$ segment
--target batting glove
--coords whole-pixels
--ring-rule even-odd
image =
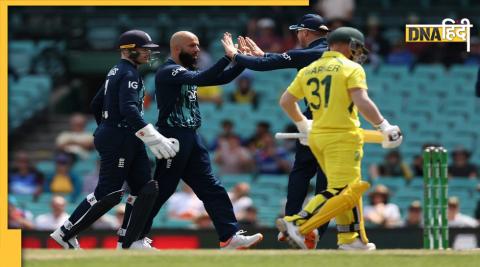
[[[299,142],[303,145],[308,146],[308,135],[312,127],[312,120],[309,120],[305,118],[303,120],[296,122],[295,123],[296,126],[299,132],[305,134],[306,137],[303,137],[299,138]]]
[[[156,130],[152,124],[148,124],[148,125],[136,132],[135,135],[145,143],[156,157],[156,158],[160,159],[164,158],[168,159],[169,158],[173,158],[179,150],[179,143],[177,139],[171,138],[167,138],[162,135]]]
[[[384,139],[382,143],[382,147],[388,149],[399,147],[403,140],[403,135],[400,129],[397,125],[390,125],[388,121],[385,118],[379,125],[375,125],[375,126],[383,135]]]

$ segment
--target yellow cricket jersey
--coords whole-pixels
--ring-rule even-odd
[[[313,124],[311,133],[341,132],[355,130],[360,127],[360,122],[358,116],[358,112],[351,99],[348,90],[354,88],[358,88],[367,89],[366,76],[363,67],[359,64],[346,58],[343,54],[335,51],[327,51],[323,53],[322,57],[299,71],[296,77],[287,90],[291,94],[299,99],[306,98],[313,116]]]

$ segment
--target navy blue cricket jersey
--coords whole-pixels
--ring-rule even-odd
[[[282,54],[276,53],[265,53],[265,57],[256,57],[239,54],[235,57],[235,61],[246,68],[258,71],[266,71],[289,68],[295,68],[299,70],[305,67],[322,56],[323,52],[329,48],[325,38],[320,38],[310,43],[308,47],[301,49],[296,49],[290,50]]]
[[[208,69],[202,71],[194,70],[190,70],[176,63],[170,58],[158,69],[155,79],[155,92],[157,105],[159,112],[158,120],[156,125],[159,127],[176,127],[197,129],[201,124],[201,118],[197,98],[197,86],[203,86],[220,85],[230,82],[245,69],[237,64],[232,67],[224,70],[231,62],[227,57],[223,57]]]
[[[132,129],[136,131],[148,125],[143,118],[143,101],[145,93],[144,83],[138,72],[137,67],[132,63],[127,60],[123,59],[109,71],[103,85],[97,93],[91,103],[91,107],[98,125],[103,124],[111,126],[123,127]]]
[[[258,71],[266,71],[289,68],[295,68],[298,70],[302,69],[321,57],[324,51],[328,50],[328,46],[326,38],[320,38],[310,43],[308,47],[301,49],[296,49],[290,50],[282,54],[276,53],[265,53],[265,57],[256,57],[239,54],[235,57],[235,61],[246,68]],[[307,103],[307,108],[303,114],[309,119],[313,118]]]

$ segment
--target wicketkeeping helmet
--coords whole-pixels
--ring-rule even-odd
[[[139,30],[131,30],[126,32],[125,32],[120,36],[119,41],[119,48],[128,48],[126,49],[133,48],[156,48],[160,47],[156,44],[154,44],[151,38],[146,32]]]
[[[121,34],[118,41],[118,47],[121,49],[127,49],[130,51],[129,58],[136,62],[137,58],[140,54],[134,48],[147,48],[151,50],[155,50],[159,48],[159,45],[155,44],[152,40],[148,33],[140,30],[130,30]],[[151,54],[149,61],[152,65],[154,61],[158,59],[158,53],[160,52],[156,51]]]

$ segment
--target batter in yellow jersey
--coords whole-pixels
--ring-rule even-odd
[[[313,115],[313,123],[308,142],[313,153],[327,176],[329,187],[340,188],[353,181],[360,179],[360,164],[363,153],[362,148],[363,143],[357,109],[354,105],[347,88],[356,88],[367,89],[365,73],[361,65],[348,59],[341,53],[334,51],[328,51],[318,60],[301,70],[287,90],[290,94],[299,99],[306,98]]]
[[[313,115],[313,124],[311,133],[335,133],[358,130],[360,124],[356,108],[353,103],[348,92],[348,88],[356,88],[367,89],[365,73],[361,65],[348,59],[341,53],[334,51],[326,51],[320,59],[299,71],[295,79],[287,90],[294,96],[300,99],[306,97]]]
[[[327,189],[314,197],[299,214],[277,220],[277,227],[297,248],[306,248],[305,236],[334,217],[337,224],[339,249],[352,250],[374,250],[376,245],[368,242],[364,228],[361,196],[369,187],[368,183],[361,181],[361,162],[363,155],[363,137],[358,116],[358,111],[384,135],[383,148],[391,148],[399,146],[402,141],[402,135],[398,126],[392,126],[383,117],[368,96],[365,72],[360,64],[366,53],[363,34],[354,28],[342,27],[330,33],[328,40],[330,51],[324,53],[322,57],[300,71],[295,79],[282,96],[280,104],[289,117],[295,122],[299,131],[308,135],[308,144],[327,177],[328,185]],[[297,102],[306,97],[313,115],[313,122],[306,119],[301,113]]]

